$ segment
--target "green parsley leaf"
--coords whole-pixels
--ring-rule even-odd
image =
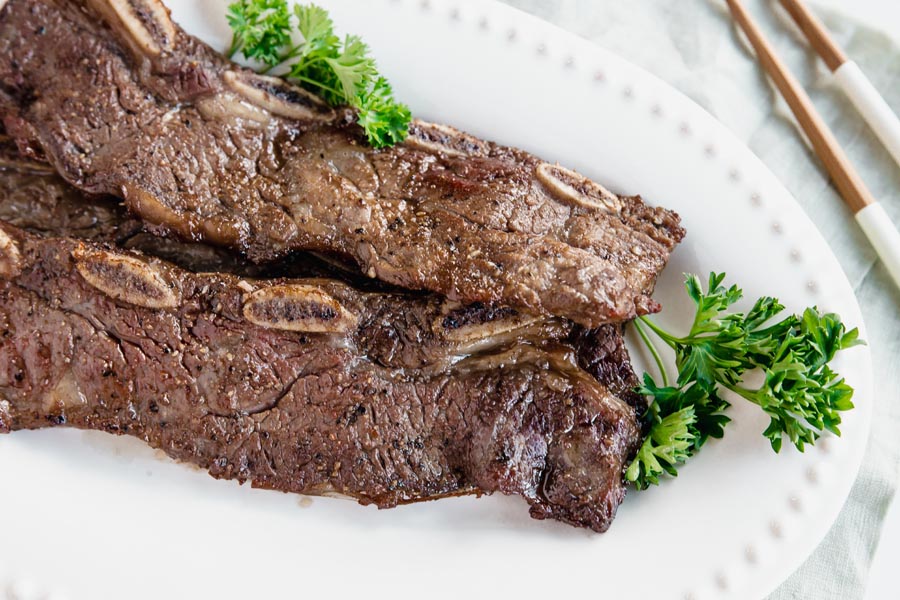
[[[643,421],[649,428],[648,437],[626,472],[626,479],[642,490],[656,483],[663,474],[675,475],[679,465],[695,454],[710,437],[721,438],[729,419],[724,413],[730,404],[719,395],[724,389],[760,407],[771,420],[763,434],[777,453],[786,439],[801,451],[827,430],[840,436],[841,412],[851,409],[853,389],[828,366],[838,351],[860,344],[857,329],[847,331],[837,314],[822,314],[814,307],[806,309],[802,315],[790,315],[775,323],[771,323],[785,308],[772,297],[760,297],[747,313],[732,312],[730,307],[743,297],[738,286],[724,287],[724,274],[710,273],[706,292],[695,274],[686,276],[685,290],[696,305],[695,317],[687,335],[679,336],[664,330],[646,317],[641,317],[636,326],[654,355],[659,357],[640,325],[645,325],[674,350],[678,375],[673,386],[659,386],[647,373],[638,391],[651,400]],[[750,371],[760,373],[763,381],[758,387],[747,387],[743,380]]]
[[[294,5],[294,11],[297,21],[297,28],[303,37],[304,41],[302,56],[309,54],[323,53],[327,54],[335,50],[339,43],[339,38],[334,34],[332,21],[326,10],[316,5],[298,5]]]
[[[359,120],[373,146],[378,147],[390,146],[400,142],[406,137],[411,116],[409,109],[404,105],[393,101],[391,87],[384,78],[378,77],[371,91],[360,99]]]
[[[857,328],[847,332],[836,314],[821,314],[813,308],[807,308],[801,317],[793,316],[780,323],[777,347],[768,355],[749,355],[748,362],[762,370],[765,376],[763,384],[757,390],[735,385],[729,388],[742,397],[760,406],[770,418],[770,424],[764,433],[776,452],[780,451],[782,440],[785,436],[798,450],[803,451],[806,444],[813,444],[825,429],[840,436],[841,412],[853,408],[852,399],[853,390],[843,379],[829,368],[828,364],[838,351],[860,344]]]
[[[286,0],[240,0],[228,6],[226,18],[233,32],[232,44],[228,52],[229,58],[239,51],[249,59],[258,60],[270,66],[280,63],[284,47],[290,44],[290,33],[291,29],[290,14]]]
[[[652,399],[644,419],[649,425],[648,436],[626,472],[626,480],[632,482],[640,490],[658,483],[659,477],[665,473],[675,476],[678,466],[696,453],[710,438],[722,438],[725,427],[730,420],[723,412],[730,406],[728,402],[703,387],[695,381],[684,389],[674,386],[658,386],[649,374],[644,374],[643,384],[638,391]],[[681,414],[676,420],[684,425],[688,435],[672,436],[672,417]],[[683,440],[690,440],[688,447],[683,445]],[[675,445],[670,448],[666,448],[667,442]]]
[[[337,57],[324,59],[331,68],[340,84],[340,88],[346,98],[351,98],[363,91],[371,78],[377,76],[377,71],[374,60],[367,56],[368,48],[358,36],[347,35],[341,52]]]
[[[693,408],[688,406],[676,412],[668,414],[655,424],[642,444],[635,458],[625,472],[625,479],[635,484],[638,489],[644,489],[659,482],[659,477],[667,473],[672,476],[677,476],[676,465],[683,462],[689,457],[695,441],[692,431],[696,419]]]
[[[291,15],[285,0],[241,0],[229,6],[227,17],[234,34],[229,57],[240,51],[245,57],[261,61],[267,65],[263,72],[278,67],[283,73],[283,77],[319,95],[331,105],[349,105],[357,110],[357,119],[372,147],[384,147],[401,142],[407,135],[411,115],[408,108],[394,99],[391,86],[380,74],[367,46],[358,36],[348,35],[342,40],[335,34],[333,23],[326,10],[315,5],[296,5]],[[303,42],[292,44],[290,33],[295,21]]]

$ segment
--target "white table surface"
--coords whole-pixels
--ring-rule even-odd
[[[900,597],[900,593],[896,581],[896,570],[900,560],[900,503],[895,499],[885,521],[881,540],[872,565],[866,599],[871,600],[895,600]],[[900,42],[900,0],[814,0],[817,5],[831,7],[852,15],[868,25],[881,29]]]
[[[847,14],[852,15],[862,22],[891,34],[895,39],[900,40],[900,3],[896,0],[810,0],[814,5],[833,8]]]

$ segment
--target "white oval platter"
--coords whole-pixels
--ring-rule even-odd
[[[725,440],[712,443],[674,479],[644,493],[630,493],[609,533],[600,536],[555,523],[531,521],[524,502],[513,498],[457,498],[381,511],[340,500],[283,495],[222,482],[164,459],[134,440],[70,430],[20,432],[0,439],[0,588],[10,599],[133,600],[176,598],[428,597],[729,599],[762,597],[797,568],[827,532],[848,495],[866,444],[872,404],[872,372],[867,348],[855,348],[839,358],[838,369],[856,389],[856,409],[845,417],[843,438],[827,438],[803,455],[790,448],[775,456],[761,434],[767,420],[750,408],[735,406]],[[680,212],[689,233],[658,285],[656,297],[666,306],[659,320],[672,328],[685,323],[691,309],[681,289],[682,272],[724,271],[750,295],[776,294],[794,311],[812,304],[839,312],[849,324],[862,327],[861,311],[832,251],[794,200],[757,158],[710,115],[659,79],[586,41],[503,5],[477,0],[322,0],[341,30],[363,35],[397,91],[418,116],[458,126],[480,136],[520,147],[583,172],[618,192],[636,193]],[[228,43],[223,0],[172,0],[173,17],[188,30],[221,49]]]

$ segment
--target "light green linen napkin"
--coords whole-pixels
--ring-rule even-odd
[[[847,274],[862,307],[874,363],[876,397],[871,437],[862,468],[841,515],[815,553],[770,598],[853,600],[864,596],[866,580],[883,519],[897,484],[900,455],[900,295],[837,194],[818,160],[804,142],[785,104],[770,85],[735,29],[722,0],[563,0],[503,0],[508,4],[532,13],[595,42],[658,75],[706,108],[748,144],[795,196],[829,242]],[[830,75],[787,18],[776,9],[776,3],[753,0],[747,5],[811,97],[875,196],[880,199],[896,224],[900,222],[900,170],[830,79]],[[900,48],[885,35],[863,26],[842,15],[819,12],[835,39],[862,68],[895,111],[900,112]]]

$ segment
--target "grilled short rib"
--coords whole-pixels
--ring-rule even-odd
[[[38,143],[66,180],[87,191],[124,197],[128,207],[159,231],[239,249],[255,261],[265,261],[302,248],[344,255],[369,276],[412,289],[427,289],[463,302],[499,303],[534,314],[564,316],[586,326],[622,321],[658,308],[650,297],[656,278],[683,234],[676,214],[644,204],[639,197],[618,196],[578,174],[515,149],[481,140],[443,125],[415,121],[406,143],[381,151],[368,147],[350,109],[332,109],[308,92],[236,66],[174,25],[159,0],[9,0],[0,12],[0,107],[7,112],[7,125],[24,149]]]
[[[400,293],[402,289],[364,276],[348,264],[332,256],[322,257],[303,252],[296,252],[283,259],[262,264],[251,263],[236,253],[225,248],[153,235],[143,230],[143,222],[130,215],[118,198],[84,193],[65,182],[47,162],[23,156],[0,124],[0,220],[33,233],[55,237],[68,237],[113,243],[127,249],[134,249],[171,262],[189,271],[226,272],[253,278],[292,277],[338,277],[357,288],[367,291],[388,291]]]
[[[31,232],[46,236],[74,238],[113,243],[127,249],[135,249],[156,257],[165,259],[193,272],[207,271],[232,273],[257,278],[285,276],[298,277],[327,277],[338,273],[355,286],[371,290],[388,290],[390,286],[358,274],[348,266],[335,260],[326,261],[306,253],[296,253],[287,258],[262,265],[252,264],[230,250],[201,243],[161,237],[145,232],[141,221],[131,216],[117,198],[86,194],[69,185],[46,163],[23,157],[0,129],[0,220]]]
[[[637,407],[640,400],[632,391],[635,381],[618,327],[610,325],[588,332],[560,321],[538,325],[534,319],[522,320],[512,311],[480,306],[460,307],[434,297],[382,293],[357,295],[365,298],[368,325],[359,325],[351,346],[377,364],[368,366],[422,370],[421,379],[435,379],[443,368],[472,352],[481,352],[481,357],[464,359],[462,364],[480,363],[486,371],[498,355],[510,357],[525,353],[532,359],[549,356],[570,373],[576,361],[605,384],[610,392]],[[64,418],[67,425],[138,435],[176,458],[198,463],[188,449],[193,430],[179,429],[178,419],[171,419],[170,434],[180,436],[177,451],[166,446],[168,438],[149,435],[146,424],[137,429],[131,414],[122,422],[101,421],[102,410],[113,410],[107,401],[99,414],[89,403],[98,397],[79,396],[73,381],[84,381],[69,376],[76,345],[72,340],[78,337],[79,355],[82,348],[97,349],[99,338],[117,339],[98,326],[94,310],[108,315],[103,303],[79,304],[78,313],[67,313],[63,305],[48,311],[48,297],[39,294],[55,289],[72,293],[71,272],[51,268],[34,263],[31,271],[43,273],[41,285],[24,290],[10,283],[2,294],[4,336],[0,340],[1,356],[24,357],[29,350],[10,352],[10,322],[17,324],[17,331],[44,333],[35,343],[38,354],[45,347],[72,348],[51,353],[48,361],[35,367],[34,360],[15,371],[0,373],[0,400],[25,397],[26,402],[16,401],[15,407],[25,406],[36,397],[59,403],[59,411],[41,403],[41,410],[31,414],[31,422],[17,425],[30,427],[54,425]],[[118,204],[107,198],[86,196],[67,185],[44,165],[23,159],[0,138],[0,219],[49,237],[44,243],[54,261],[60,260],[58,250],[66,253],[65,245],[78,244],[75,240],[53,240],[53,236],[71,236],[97,241],[108,241],[156,255],[172,256],[188,269],[231,270],[246,276],[259,269],[200,243],[183,243],[144,235]],[[156,359],[135,362],[122,353],[130,368],[113,374],[105,364],[99,374],[111,380],[108,387],[130,391],[116,398],[121,405],[142,406],[133,391],[150,374],[140,371],[148,362],[158,367]],[[295,257],[287,263],[269,267],[295,276],[325,273],[323,266],[312,257]],[[42,388],[9,393],[8,385],[47,378]],[[216,377],[241,359],[212,364],[203,377]],[[207,403],[219,404],[215,390],[228,387],[206,385],[201,392]],[[382,390],[374,401],[382,408],[391,406],[393,395]],[[60,338],[54,340],[46,320],[63,325]],[[336,340],[333,335],[318,338],[330,350]],[[154,357],[133,340],[133,353]],[[154,339],[173,347],[180,342],[163,336]],[[217,474],[254,480],[253,470],[241,475]],[[167,409],[170,413],[185,416],[177,403]],[[458,493],[486,491],[486,488],[460,488]],[[91,337],[81,334],[86,323],[90,323]],[[80,408],[77,414],[65,408],[74,402]],[[236,416],[249,417],[248,411],[235,409]],[[311,493],[325,493],[328,488],[312,488]],[[320,285],[344,286],[318,279]],[[61,358],[64,368],[51,368]],[[490,375],[504,380],[509,376],[496,373]],[[583,466],[597,469],[596,460]],[[17,306],[19,318],[10,320]],[[115,324],[120,315],[107,316]],[[299,489],[271,484],[278,489]],[[240,458],[231,456],[232,463],[239,464]],[[603,502],[611,502],[612,496],[603,496]],[[120,348],[131,347],[119,339]],[[345,410],[343,401],[336,410]],[[277,350],[277,342],[267,347]],[[186,395],[194,399],[198,391]],[[614,502],[605,508],[615,510]],[[240,394],[249,395],[246,387]],[[347,345],[345,337],[338,343]],[[75,279],[85,278],[80,272]]]
[[[358,289],[390,293],[399,296],[404,291],[358,276],[344,264],[297,252],[286,259],[263,265],[254,265],[225,250],[197,242],[183,242],[142,232],[139,225],[115,199],[87,195],[70,186],[45,164],[22,156],[0,127],[0,220],[41,235],[55,237],[71,237],[111,243],[166,260],[192,272],[225,272],[252,278],[303,277],[340,278]],[[512,335],[503,335],[502,328],[492,327],[481,332],[489,339],[480,346],[491,348],[521,342],[540,344],[547,342],[568,344],[572,349],[575,363],[639,411],[645,408],[645,400],[634,392],[638,381],[632,369],[622,335],[622,325],[606,325],[589,330],[579,326],[570,327],[557,320],[553,329],[542,327],[513,328]],[[503,316],[508,321],[517,314],[513,310],[476,304],[468,307],[444,308],[446,327],[475,326]],[[388,321],[404,322],[411,309],[414,314],[424,304],[438,302],[435,298],[406,294],[406,300],[398,297],[390,304],[397,307],[398,314],[381,314]],[[400,329],[395,338],[412,338]],[[554,333],[558,338],[539,338]]]
[[[400,324],[383,318],[397,298],[388,294],[365,294],[330,279],[255,281],[225,274],[194,274],[148,256],[89,241],[36,236],[4,224],[0,235],[0,432],[63,425],[135,436],[175,458],[202,466],[215,477],[251,481],[254,486],[310,494],[340,494],[383,507],[452,495],[499,492],[524,496],[535,518],[551,518],[604,532],[625,493],[621,471],[641,439],[633,408],[574,365],[569,346],[519,344],[470,356],[473,340],[486,329],[524,326],[502,314],[445,311],[439,302],[403,303],[408,318]]]

